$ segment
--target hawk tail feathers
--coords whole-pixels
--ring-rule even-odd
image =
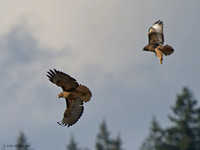
[[[92,95],[91,91],[85,86],[83,85],[79,85],[77,89],[76,89],[78,92],[79,97],[82,101],[83,99],[83,102],[88,102],[90,99]]]
[[[172,54],[174,51],[174,49],[169,45],[163,45],[165,46],[160,46],[160,49],[165,56]]]

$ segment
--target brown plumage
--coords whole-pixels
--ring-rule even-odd
[[[174,50],[170,45],[163,45],[164,43],[163,25],[163,22],[160,20],[156,22],[155,22],[152,27],[151,26],[148,32],[148,37],[149,41],[148,45],[143,48],[144,52],[145,51],[155,52],[156,56],[158,56],[159,60],[160,60],[160,64],[162,64],[163,57],[163,53],[166,56],[171,54],[175,51]]]
[[[59,86],[63,89],[63,92],[59,93],[58,96],[60,98],[65,98],[66,100],[66,109],[64,113],[63,119],[59,122],[57,123],[60,125],[65,126],[67,125],[68,127],[74,124],[78,121],[82,114],[84,109],[83,102],[88,102],[90,99],[92,95],[91,91],[85,86],[77,83],[75,79],[64,73],[55,69],[54,70],[50,70],[47,72],[47,76],[51,82]]]

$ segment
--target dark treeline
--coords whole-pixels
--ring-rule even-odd
[[[122,150],[121,143],[121,139],[119,135],[114,138],[111,137],[110,132],[107,127],[106,122],[104,119],[103,121],[100,125],[99,132],[96,137],[96,145],[95,143],[96,150]],[[27,140],[27,138],[23,132],[21,131],[18,136],[16,144],[12,146],[17,150],[34,150],[31,148],[32,146]],[[80,148],[75,139],[73,135],[71,135],[70,138],[69,142],[66,147],[66,150],[90,150],[87,148]]]
[[[165,128],[161,127],[155,116],[152,119],[151,123],[151,127],[147,136],[144,140],[141,146],[140,150],[200,150],[200,108],[197,104],[197,100],[194,97],[191,91],[186,87],[184,87],[181,92],[181,93],[176,96],[175,104],[170,108],[172,112],[168,117],[168,118],[171,123],[171,125]],[[97,132],[96,139],[94,146],[96,150],[123,150],[121,137],[118,135],[114,138],[110,136],[110,131],[109,131],[105,120],[99,125],[99,131]],[[89,148],[81,148],[75,140],[74,136],[71,135],[69,142],[66,146],[66,150],[89,150]],[[17,145],[28,145],[26,146],[18,147],[17,150],[29,150],[28,143],[24,134],[24,133],[20,132],[20,134],[17,140]]]
[[[106,122],[104,119],[103,121],[100,125],[99,132],[96,137],[96,141],[95,146],[96,150],[122,150],[121,141],[121,139],[119,135],[115,138],[111,138],[110,133],[110,132],[107,127]],[[73,136],[71,136],[71,139],[68,145],[67,146],[67,150],[90,150],[87,148],[79,148],[78,144],[75,141]]]

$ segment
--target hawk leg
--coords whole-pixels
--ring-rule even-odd
[[[162,64],[163,56],[162,50],[161,52],[157,47],[155,50],[157,56],[158,56],[160,64]]]

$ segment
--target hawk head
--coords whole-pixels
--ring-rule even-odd
[[[145,46],[143,49],[143,51],[148,51],[148,46]]]
[[[143,48],[143,51],[148,51],[155,52],[155,48],[159,45],[157,44],[149,44]]]

